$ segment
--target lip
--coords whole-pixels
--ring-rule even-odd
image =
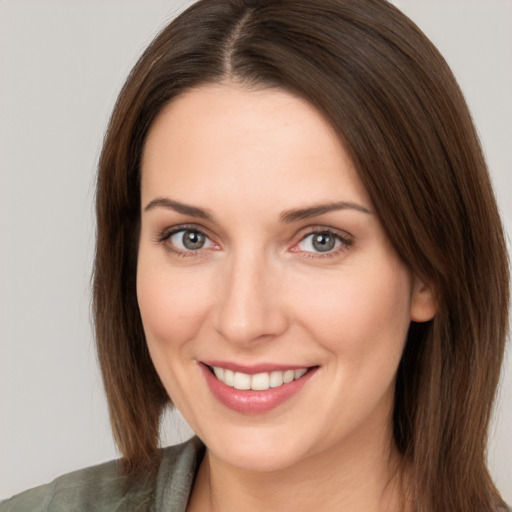
[[[261,364],[248,367],[222,362],[200,362],[199,366],[210,390],[220,403],[234,411],[246,414],[262,414],[276,408],[300,392],[304,386],[315,373],[318,367],[309,367],[308,372],[303,376],[279,387],[261,391],[249,390],[239,390],[226,385],[215,377],[207,366],[218,366],[235,371],[252,374],[275,371],[283,371],[290,369],[304,368],[304,366],[276,365]]]

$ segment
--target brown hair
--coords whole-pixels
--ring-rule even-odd
[[[150,360],[137,303],[135,283],[140,212],[140,159],[148,129],[163,106],[184,91],[204,83],[234,81],[247,86],[279,87],[308,100],[331,122],[353,161],[398,255],[437,292],[438,310],[433,321],[421,324],[412,323],[398,374],[393,422],[395,441],[411,474],[410,495],[418,512],[497,510],[504,505],[490,479],[485,463],[487,431],[501,366],[507,329],[509,284],[508,265],[503,232],[480,145],[465,102],[450,69],[431,43],[412,22],[385,0],[204,0],[197,2],[165,28],[144,53],[127,80],[113,112],[100,160],[97,190],[97,246],[94,276],[94,310],[99,358],[107,392],[114,435],[130,470],[140,469],[157,456],[159,421],[169,399]]]

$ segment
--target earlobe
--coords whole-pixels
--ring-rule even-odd
[[[430,320],[434,317],[437,310],[437,302],[432,287],[426,284],[417,277],[415,275],[414,279],[412,291],[410,315],[411,320],[417,322],[425,322]]]

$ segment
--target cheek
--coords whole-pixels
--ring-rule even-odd
[[[400,262],[383,258],[378,263],[349,269],[332,280],[329,285],[321,287],[322,292],[312,295],[308,303],[304,302],[305,318],[310,319],[309,330],[314,330],[316,339],[330,352],[347,356],[351,362],[381,359],[384,364],[394,363],[400,358],[410,322],[411,280],[409,273]]]
[[[137,275],[137,295],[141,316],[149,347],[152,352],[158,346],[169,349],[180,346],[188,340],[194,337],[201,324],[200,320],[204,315],[207,308],[209,291],[206,287],[198,287],[198,275],[190,272],[171,272],[168,265],[152,264],[140,254]]]

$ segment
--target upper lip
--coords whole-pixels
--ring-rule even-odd
[[[288,364],[266,363],[260,363],[252,365],[246,365],[228,361],[201,360],[200,362],[211,367],[218,367],[234,371],[251,375],[261,373],[269,373],[275,371],[282,371],[299,369],[312,367],[311,365],[297,364]]]

